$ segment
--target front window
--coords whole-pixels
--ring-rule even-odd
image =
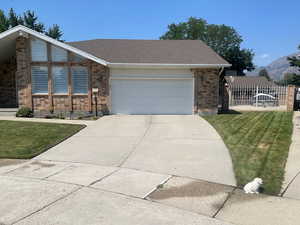
[[[47,43],[44,41],[37,39],[32,39],[31,42],[31,53],[32,61],[39,62],[44,62],[48,60],[47,53]]]
[[[64,94],[68,93],[68,71],[67,67],[57,66],[53,66],[52,69],[53,90],[53,93],[56,94]]]
[[[52,61],[55,62],[67,62],[67,51],[61,48],[57,47],[53,45],[51,47]]]
[[[72,81],[73,93],[76,94],[87,94],[88,92],[88,71],[86,67],[79,66],[75,66],[71,68],[72,74]]]
[[[31,70],[32,76],[32,93],[37,94],[47,94],[48,92],[48,68],[45,66],[32,66],[32,72]]]

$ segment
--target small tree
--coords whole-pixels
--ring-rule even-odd
[[[262,77],[265,77],[269,82],[271,79],[267,70],[265,68],[260,70],[258,75]]]

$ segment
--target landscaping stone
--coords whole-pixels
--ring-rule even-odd
[[[72,164],[71,166],[54,175],[49,177],[48,180],[58,181],[70,183],[87,186],[88,185],[112,173],[118,169],[119,168],[113,167],[105,167],[93,165],[83,164]]]
[[[194,213],[162,205],[139,199],[126,197],[121,195],[88,188],[84,188],[76,192],[61,201],[59,201],[47,208],[17,223],[17,225],[33,225],[37,224],[48,225],[80,225],[84,224],[89,225],[162,225],[198,225],[229,225],[229,223],[210,218]]]
[[[46,181],[12,177],[0,176],[0,224],[11,224],[32,213],[43,208],[45,206],[68,194],[77,189],[77,186],[73,185],[69,185],[60,183],[51,183]]]
[[[109,176],[99,182],[95,183],[92,187],[99,188],[101,189],[132,196],[143,198],[152,191],[156,189],[158,185],[162,183],[170,177],[169,175],[165,175],[146,172],[128,169],[120,169],[120,170]]]
[[[296,200],[260,194],[245,194],[240,190],[236,190],[226,203],[223,209],[217,214],[216,218],[236,224],[247,225],[254,225],[258,224],[269,225],[298,225],[300,218],[300,201]]]
[[[196,180],[187,178],[177,177],[173,177],[159,189],[152,193],[149,197],[151,200],[172,206],[194,212],[206,215],[211,216],[215,215],[220,208],[221,208],[231,192],[233,191],[233,187]]]

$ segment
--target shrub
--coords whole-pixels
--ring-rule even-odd
[[[33,112],[30,108],[26,107],[23,107],[19,109],[16,114],[16,117],[33,117]]]

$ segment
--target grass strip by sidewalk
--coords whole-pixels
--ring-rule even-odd
[[[244,112],[240,114],[224,114],[204,117],[219,133],[230,151],[233,163],[236,178],[239,186],[241,187],[256,177],[261,177],[264,181],[264,192],[270,194],[279,194],[284,177],[284,171],[290,145],[293,126],[292,121],[293,113],[289,112]]]
[[[59,143],[69,137],[73,135],[85,127],[84,125],[63,124],[47,123],[30,122],[10,121],[0,121],[0,158],[23,159],[29,159],[34,157],[49,149],[51,147]]]

